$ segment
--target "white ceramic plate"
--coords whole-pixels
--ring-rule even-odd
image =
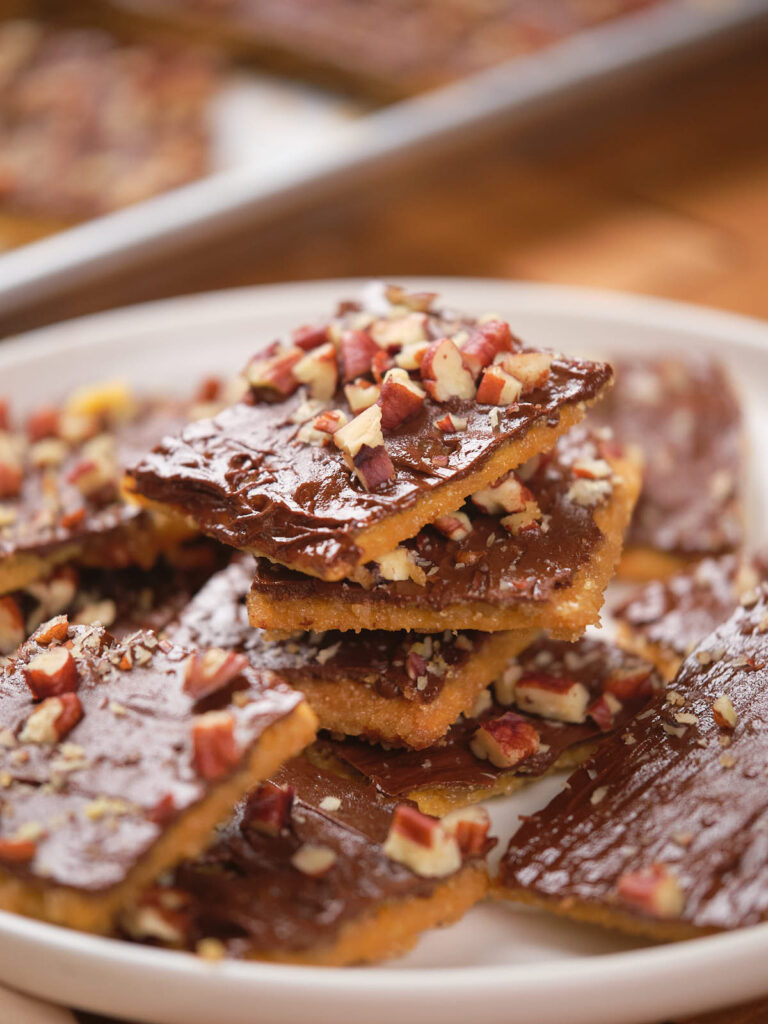
[[[428,934],[408,957],[378,968],[330,969],[242,963],[206,963],[194,957],[83,935],[0,912],[0,981],[41,997],[111,1015],[160,1024],[285,1024],[306,1019],[313,1024],[419,1022],[426,1024],[516,1024],[638,1024],[742,1001],[767,993],[768,926],[662,947],[652,947],[594,928],[503,905],[479,906],[452,928]],[[0,388],[22,410],[84,381],[123,375],[139,386],[184,389],[207,373],[235,371],[257,346],[297,324],[325,316],[340,298],[359,293],[361,282],[339,281],[266,287],[170,301],[69,322],[0,346]],[[479,313],[493,310],[509,318],[517,332],[531,342],[579,352],[662,350],[669,353],[714,352],[727,363],[744,392],[753,447],[768,434],[768,325],[725,314],[660,301],[556,287],[449,279],[403,283],[439,291],[449,303]],[[502,849],[520,814],[538,808],[555,792],[561,780],[547,779],[518,796],[494,802],[491,809]],[[752,506],[766,508],[768,463],[754,457]]]

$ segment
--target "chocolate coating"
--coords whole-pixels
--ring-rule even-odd
[[[743,542],[743,531],[740,509],[743,468],[743,437],[740,404],[722,365],[705,359],[616,359],[616,385],[606,401],[591,413],[590,421],[611,425],[619,442],[640,446],[645,459],[643,487],[626,541],[630,546],[647,547],[674,555],[699,557],[735,551]]]
[[[764,588],[758,602],[748,608],[740,607],[686,659],[666,695],[659,697],[627,727],[634,741],[630,746],[615,734],[569,780],[565,789],[542,811],[526,820],[513,838],[502,865],[500,880],[506,888],[527,890],[543,898],[618,909],[643,916],[643,911],[624,904],[617,891],[623,877],[659,865],[678,882],[683,898],[678,923],[700,930],[730,929],[760,922],[768,913],[768,872],[766,856],[768,721],[768,604]],[[721,728],[714,717],[713,702],[725,692],[737,715],[735,729]]]
[[[270,676],[248,668],[215,694],[197,701],[183,689],[189,650],[157,639],[149,630],[118,643],[101,626],[70,626],[67,634],[77,669],[76,695],[82,708],[82,718],[57,742],[34,742],[22,733],[38,704],[25,679],[25,666],[44,649],[33,638],[25,643],[0,676],[0,770],[3,782],[0,828],[0,865],[21,878],[98,892],[120,883],[134,865],[182,812],[196,805],[216,784],[199,773],[194,759],[193,726],[204,711],[225,710],[232,718],[240,762],[224,774],[225,778],[244,762],[266,728],[295,709],[302,696]],[[35,827],[35,856],[27,863],[8,861],[4,855],[3,842],[17,838],[19,828]],[[125,671],[116,665],[130,649],[134,665]]]
[[[383,792],[391,796],[404,796],[422,788],[441,787],[489,788],[502,775],[516,775],[534,778],[547,772],[568,748],[599,739],[606,734],[591,718],[576,724],[555,721],[517,711],[536,728],[540,738],[540,750],[512,768],[500,768],[474,755],[469,745],[479,726],[511,709],[495,702],[479,716],[461,718],[438,744],[420,751],[391,750],[351,740],[341,742],[325,741],[333,753],[368,778]],[[589,690],[590,702],[602,694],[606,683],[617,673],[647,672],[647,690],[632,700],[627,700],[613,718],[612,729],[621,729],[662,684],[659,674],[644,661],[607,642],[583,637],[574,643],[543,639],[534,643],[514,660],[523,677],[542,672],[559,679],[567,679],[582,683]]]
[[[348,575],[361,559],[356,539],[360,533],[412,508],[420,497],[480,471],[499,448],[525,437],[536,424],[557,424],[562,409],[597,398],[613,379],[610,366],[558,357],[553,360],[547,380],[509,407],[494,407],[457,397],[440,403],[427,396],[417,413],[385,435],[385,448],[395,468],[395,476],[369,491],[352,474],[335,444],[317,445],[298,439],[304,397],[300,391],[281,401],[236,404],[212,419],[191,424],[176,437],[166,439],[130,471],[138,494],[173,506],[191,516],[202,531],[231,546],[258,554],[319,576]],[[435,339],[465,329],[472,322],[453,313],[425,312],[425,337]],[[466,429],[447,434],[435,425],[448,411],[467,420]],[[359,306],[348,304],[333,326],[344,330],[362,314]],[[323,407],[352,414],[342,388]]]
[[[211,578],[166,630],[175,642],[192,647],[218,646],[245,652],[255,667],[273,671],[299,688],[305,679],[350,680],[371,688],[381,696],[393,699],[405,697],[418,703],[428,703],[437,698],[451,675],[464,667],[482,646],[486,635],[475,632],[437,634],[426,638],[413,635],[406,631],[366,631],[359,634],[335,631],[298,633],[285,640],[268,640],[265,632],[249,626],[245,599],[251,584],[254,560],[242,555],[228,567]]]
[[[534,474],[524,482],[543,512],[545,526],[512,535],[500,521],[502,516],[485,514],[469,499],[462,509],[470,518],[473,532],[457,542],[449,539],[432,526],[425,526],[415,538],[402,542],[428,577],[423,585],[411,580],[390,581],[379,578],[369,590],[351,581],[330,582],[312,579],[262,558],[257,559],[252,589],[276,600],[318,596],[344,603],[384,603],[388,605],[425,607],[438,610],[476,600],[503,607],[545,601],[556,591],[572,584],[577,571],[587,564],[605,538],[594,521],[594,508],[575,502],[568,492],[576,480],[572,463],[596,457],[601,443],[593,434],[577,427],[561,438],[554,450],[541,456]],[[378,572],[374,562],[370,567],[375,580]]]
[[[265,835],[254,826],[252,805],[246,797],[212,847],[197,859],[180,864],[170,884],[184,895],[185,940],[191,948],[203,936],[222,939],[230,956],[310,949],[332,943],[343,925],[373,913],[384,904],[430,895],[444,879],[424,878],[386,856],[382,850],[397,803],[380,796],[370,786],[332,774],[300,758],[286,764],[272,781],[295,790],[289,821],[278,835]],[[303,873],[292,864],[291,857],[305,844],[325,846],[336,854],[336,860],[325,874],[314,877]],[[337,810],[322,809],[321,802],[331,796],[341,801]]]

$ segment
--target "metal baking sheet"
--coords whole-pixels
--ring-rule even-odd
[[[768,0],[672,0],[577,35],[527,56],[515,59],[445,87],[374,111],[313,87],[246,72],[231,74],[214,103],[212,113],[214,171],[202,180],[11,251],[0,257],[0,314],[6,314],[140,263],[145,256],[171,255],[186,245],[245,222],[257,224],[260,216],[273,215],[298,201],[319,197],[351,174],[359,177],[374,166],[426,148],[436,149],[458,136],[503,120],[508,123],[537,116],[622,76],[671,61],[677,55],[743,31],[760,21],[768,22]]]

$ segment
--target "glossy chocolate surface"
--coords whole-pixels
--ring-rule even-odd
[[[225,543],[324,577],[341,565],[345,575],[360,562],[356,535],[412,508],[420,497],[481,470],[493,454],[505,445],[524,438],[536,424],[556,425],[564,408],[595,399],[611,383],[612,371],[607,365],[555,357],[546,381],[507,407],[482,405],[473,400],[453,398],[441,403],[427,397],[414,416],[384,435],[384,446],[394,466],[395,476],[367,491],[345,464],[342,453],[334,444],[318,445],[298,439],[306,400],[301,390],[280,401],[240,402],[211,419],[192,424],[175,437],[166,439],[130,471],[140,495],[170,504],[190,515],[203,531]],[[457,314],[436,311],[422,314],[427,340],[464,333],[473,322]],[[331,327],[344,330],[367,315],[359,305],[347,304]],[[466,429],[444,433],[435,423],[449,412],[466,419]],[[341,388],[323,407],[353,415]],[[387,319],[387,310],[399,310],[386,302],[377,322]]]
[[[118,643],[100,626],[69,626],[67,637],[77,668],[75,695],[81,704],[82,718],[58,740],[34,741],[22,734],[39,704],[26,682],[25,669],[34,656],[57,645],[42,647],[32,637],[0,674],[0,771],[3,811],[0,821],[0,865],[23,878],[99,892],[119,883],[179,814],[197,804],[216,784],[199,771],[192,731],[205,711],[220,710],[231,716],[238,759],[220,777],[225,778],[242,765],[266,728],[294,710],[302,696],[270,676],[248,667],[206,698],[197,700],[183,688],[190,651],[142,631]],[[24,837],[32,837],[36,847],[31,861],[15,862],[6,845]],[[117,667],[128,653],[131,667]]]
[[[524,822],[512,841],[502,864],[501,881],[507,888],[527,890],[546,899],[584,903],[633,912],[616,893],[623,877],[656,868],[673,877],[683,894],[679,922],[699,929],[727,929],[758,923],[768,914],[768,870],[767,866],[768,788],[765,783],[768,754],[768,602],[764,589],[756,605],[738,608],[726,623],[707,637],[685,661],[665,696],[660,696],[627,727],[631,745],[619,734],[609,739],[589,761],[570,778],[566,787],[545,809]],[[737,718],[734,729],[722,728],[714,718],[713,703],[723,693],[729,697]]]
[[[744,540],[740,511],[743,467],[743,440],[740,404],[724,369],[717,362],[695,359],[615,360],[616,384],[606,401],[591,413],[590,421],[610,425],[621,443],[639,445],[645,458],[643,487],[627,538],[627,545],[651,548],[674,555],[691,556],[715,555],[736,550]]]
[[[295,792],[288,822],[277,835],[264,835],[254,821],[253,805],[246,797],[212,847],[197,859],[180,864],[170,883],[185,896],[180,915],[186,941],[191,947],[204,936],[222,939],[230,956],[308,949],[332,943],[343,925],[375,912],[383,904],[431,895],[445,879],[423,878],[382,852],[396,803],[379,795],[370,786],[332,774],[299,758],[285,765],[272,780],[281,787],[293,787]],[[306,844],[329,848],[337,857],[327,872],[314,877],[301,872],[290,860]],[[321,806],[329,797],[335,809]]]
[[[472,522],[472,531],[466,538],[453,542],[432,526],[424,527],[416,537],[402,543],[426,574],[426,582],[378,580],[375,562],[369,566],[376,583],[368,589],[349,581],[330,582],[311,579],[262,558],[257,559],[253,591],[278,600],[321,596],[329,600],[347,603],[381,602],[387,605],[425,607],[441,610],[453,605],[475,601],[507,606],[546,601],[556,591],[572,584],[576,573],[590,560],[605,539],[594,520],[595,506],[581,505],[568,494],[577,478],[573,470],[574,462],[597,457],[602,443],[590,433],[577,426],[561,439],[555,449],[530,463],[539,467],[525,482],[545,516],[541,526],[512,535],[501,522],[502,516],[485,514],[469,499],[462,508]]]
[[[365,631],[360,633],[328,631],[322,633],[302,632],[280,640],[270,640],[268,634],[249,625],[245,599],[251,584],[253,559],[242,555],[226,569],[213,576],[167,629],[174,641],[192,647],[214,645],[245,652],[255,667],[273,671],[299,688],[304,680],[351,680],[371,689],[381,696],[392,699],[405,697],[416,702],[427,703],[437,698],[450,677],[469,663],[473,655],[481,651],[488,635],[476,632],[444,633],[423,637],[404,631]]]
[[[614,617],[628,627],[634,635],[647,643],[684,658],[701,640],[729,617],[738,604],[740,592],[766,578],[766,566],[763,560],[752,560],[740,573],[740,562],[736,556],[724,556],[719,559],[705,559],[694,568],[674,575],[665,581],[653,581],[638,588],[613,613]]]
[[[548,771],[565,751],[579,744],[598,740],[607,733],[590,716],[582,723],[566,723],[522,712],[514,704],[505,706],[495,701],[476,718],[461,718],[439,743],[421,751],[391,750],[351,740],[341,742],[323,741],[336,755],[359,771],[385,793],[394,796],[404,796],[422,788],[441,787],[487,788],[493,785],[499,777],[506,775],[536,777]],[[622,706],[611,719],[610,729],[621,729],[663,683],[657,673],[644,661],[609,643],[588,638],[572,643],[543,639],[530,646],[512,664],[519,667],[521,679],[543,673],[550,677],[582,683],[589,691],[590,703],[601,695],[612,680],[637,674],[646,680],[635,697],[622,701]],[[517,712],[537,729],[541,745],[538,751],[512,768],[499,768],[474,754],[469,745],[480,725],[511,710]]]

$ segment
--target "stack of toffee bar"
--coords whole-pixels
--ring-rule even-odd
[[[475,318],[436,306],[436,296],[376,286],[359,302],[345,302],[329,321],[304,327],[255,355],[244,372],[250,389],[243,401],[163,442],[131,469],[129,488],[146,506],[184,517],[204,533],[243,552],[207,583],[167,631],[174,641],[195,648],[224,643],[303,691],[324,732],[302,761],[275,780],[281,793],[293,792],[293,812],[276,792],[261,793],[203,858],[151,892],[130,917],[129,930],[139,935],[167,933],[169,890],[185,909],[178,944],[214,937],[229,951],[343,963],[351,922],[322,949],[265,948],[263,900],[266,883],[243,864],[243,839],[274,881],[276,837],[296,839],[292,816],[310,777],[365,791],[377,807],[406,806],[412,817],[389,827],[383,853],[421,878],[455,880],[456,859],[445,854],[456,819],[478,848],[489,827],[486,812],[468,805],[584,758],[602,736],[626,722],[662,684],[650,664],[601,640],[580,639],[587,625],[595,623],[639,489],[639,467],[602,431],[578,423],[611,385],[611,367],[525,347],[498,316]],[[354,923],[355,959],[378,958],[402,947],[386,927]],[[312,882],[326,900],[341,905],[339,849],[335,861]],[[249,892],[246,935],[231,936],[235,903]],[[439,917],[447,921],[477,897],[454,891]],[[297,881],[293,876],[289,895],[272,912],[288,916]],[[276,802],[281,806],[267,826],[255,820]],[[433,908],[447,899],[441,888],[430,895]]]
[[[434,308],[434,297],[391,288],[372,291],[366,304],[347,302],[332,321],[297,330],[290,342],[275,344],[254,358],[245,371],[251,389],[245,400],[165,441],[131,470],[131,489],[150,506],[185,516],[209,536],[257,557],[240,574],[252,576],[247,600],[249,619],[265,649],[277,644],[282,667],[296,649],[304,668],[299,682],[327,731],[401,747],[419,749],[439,740],[542,629],[571,641],[596,621],[639,487],[639,468],[598,432],[574,426],[611,385],[611,368],[524,347],[500,318],[474,319]]]

